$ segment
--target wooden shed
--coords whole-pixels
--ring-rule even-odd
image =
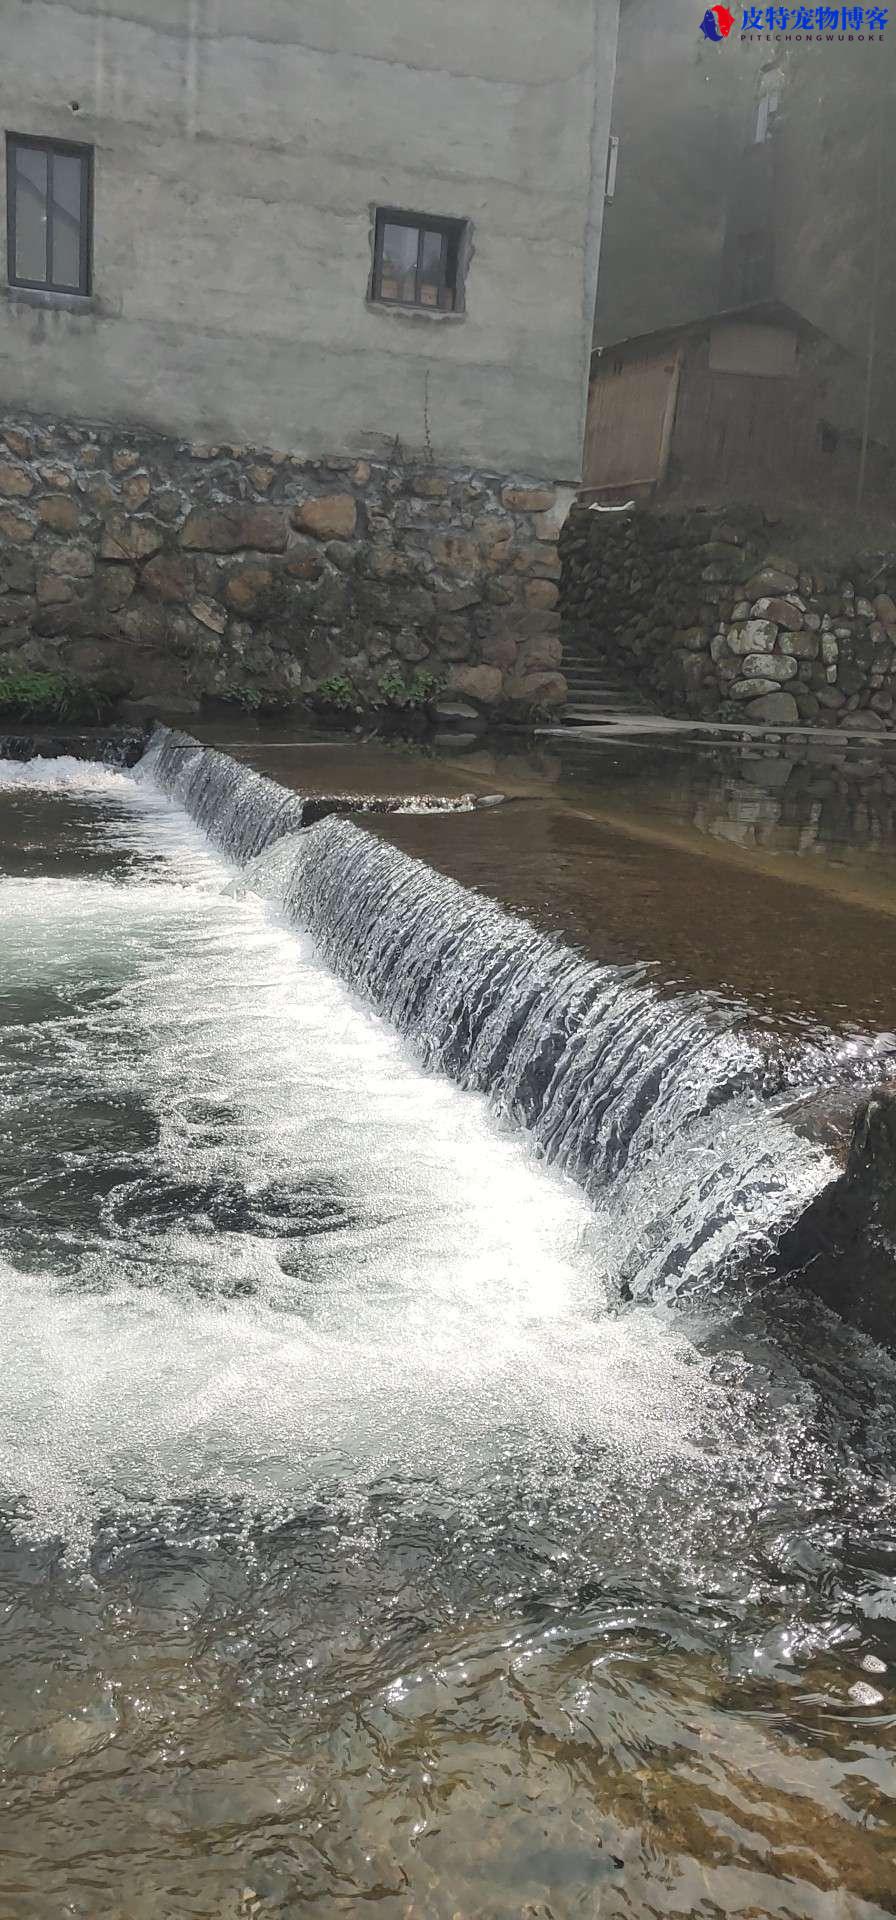
[[[729,499],[776,505],[784,497],[809,500],[847,494],[855,490],[861,440],[862,370],[845,350],[786,305],[768,302],[720,312],[681,326],[631,338],[601,350],[593,356],[586,435],[583,489],[591,498],[646,497],[660,492],[713,502]],[[890,486],[890,461],[886,448],[871,446],[867,482],[878,493]]]

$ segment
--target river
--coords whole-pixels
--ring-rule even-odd
[[[568,1920],[580,1915],[870,1916],[895,1911],[896,1437],[893,1360],[768,1270],[775,1236],[834,1171],[826,1152],[789,1123],[795,1096],[856,1074],[839,1034],[772,1034],[745,1002],[659,988],[650,971],[577,953],[348,819],[264,837],[265,799],[223,762],[184,765],[154,749],[135,773],[66,760],[0,764],[0,1309],[4,1334],[0,1434],[0,1911],[18,1920],[233,1920],[372,1912],[386,1920]]]

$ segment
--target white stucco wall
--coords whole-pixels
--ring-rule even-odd
[[[195,439],[248,441],[308,454],[376,450],[398,438],[409,451],[423,446],[426,377],[431,445],[436,459],[568,479],[579,478],[619,0],[1,0],[0,115],[3,130],[72,139],[95,145],[95,259],[93,299],[83,307],[7,289],[0,291],[0,399],[49,413],[143,425]],[[371,207],[379,203],[468,219],[474,232],[464,315],[432,319],[369,306]]]

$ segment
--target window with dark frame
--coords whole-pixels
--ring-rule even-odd
[[[378,302],[446,311],[459,311],[463,305],[463,287],[462,282],[464,221],[380,208],[377,212],[372,297]]]
[[[92,148],[85,145],[8,133],[6,137],[7,193],[7,275],[10,286],[85,295],[91,290]]]

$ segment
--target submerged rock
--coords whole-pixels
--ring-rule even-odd
[[[841,1317],[885,1345],[896,1348],[896,1082],[876,1087],[855,1113],[844,1172],[818,1195],[800,1218],[783,1235],[778,1248],[779,1271],[816,1294]]]
[[[460,729],[474,733],[482,730],[485,724],[480,710],[467,701],[459,698],[442,697],[436,703],[434,709],[435,720],[440,727],[447,729]]]

